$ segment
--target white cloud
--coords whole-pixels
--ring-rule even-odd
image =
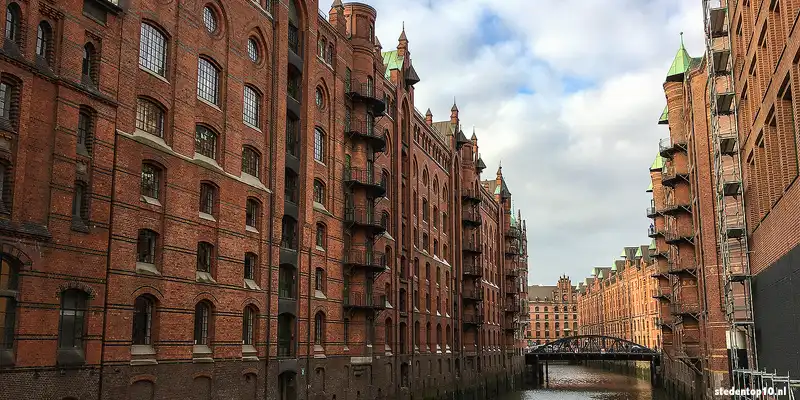
[[[689,54],[701,56],[703,48],[702,3],[695,0],[539,0],[534,7],[529,0],[364,0],[378,10],[377,33],[385,50],[394,48],[404,20],[412,59],[422,81],[416,85],[416,105],[419,110],[431,109],[436,120],[447,119],[455,95],[464,127],[475,125],[483,158],[488,166],[484,178],[493,177],[500,160],[515,203],[527,221],[530,258],[530,282],[553,284],[561,273],[569,274],[575,283],[584,279],[592,266],[609,264],[624,246],[648,243],[644,210],[649,203],[645,190],[649,180],[648,168],[657,150],[657,139],[668,134],[665,127],[655,125],[664,105],[663,79],[679,45],[679,32],[683,31]],[[499,19],[511,36],[489,44],[481,44],[488,31],[478,23],[487,13]],[[589,82],[591,87],[569,94],[562,83],[566,77]],[[524,88],[534,93],[519,92]]]

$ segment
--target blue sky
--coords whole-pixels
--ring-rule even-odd
[[[645,210],[648,205],[649,166],[657,152],[658,138],[669,135],[665,127],[656,124],[665,103],[662,83],[680,42],[681,31],[691,56],[701,56],[703,49],[702,3],[698,0],[538,0],[534,4],[529,0],[363,0],[378,10],[376,32],[385,50],[395,48],[404,21],[412,59],[422,80],[416,86],[416,107],[421,110],[431,109],[435,120],[447,119],[454,96],[457,100],[463,125],[478,132],[480,152],[488,167],[483,178],[493,177],[500,160],[515,203],[527,221],[529,244],[529,283],[554,284],[562,273],[570,276],[575,284],[586,277],[593,266],[608,266],[624,247],[649,243]],[[327,14],[329,4],[320,5]]]

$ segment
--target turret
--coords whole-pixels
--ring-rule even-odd
[[[402,30],[400,35],[398,39],[398,43],[397,50],[398,56],[403,57],[407,55],[408,53],[408,39],[407,39],[404,27],[404,21],[403,23]]]
[[[329,13],[329,22],[340,34],[345,35],[347,27],[346,20],[344,13],[344,7],[341,0],[334,0],[331,6]]]
[[[431,111],[429,107],[425,115],[425,119],[426,123],[428,126],[432,126],[433,122],[433,116]]]

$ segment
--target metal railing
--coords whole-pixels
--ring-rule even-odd
[[[467,199],[480,202],[481,200],[481,196],[479,191],[473,188],[463,188],[461,191],[461,195],[462,199]]]
[[[344,180],[347,182],[354,182],[359,184],[379,187],[385,190],[386,185],[381,174],[377,174],[373,171],[368,169],[355,168],[351,167],[346,167],[344,173]]]
[[[482,223],[482,218],[481,214],[479,210],[474,208],[472,209],[462,210],[462,220],[465,221],[474,223],[478,224]]]
[[[385,229],[386,227],[384,223],[387,222],[382,220],[380,210],[370,210],[366,208],[358,207],[355,207],[346,209],[344,219],[347,223],[363,225],[379,226]]]
[[[385,253],[371,250],[364,247],[356,247],[350,249],[344,256],[344,263],[348,264],[378,267],[387,268],[387,258]]]

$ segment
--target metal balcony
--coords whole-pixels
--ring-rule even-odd
[[[482,266],[479,261],[471,261],[469,262],[465,261],[462,265],[462,272],[464,276],[477,277],[483,277],[483,271]]]
[[[662,170],[661,181],[664,186],[673,187],[677,184],[680,179],[688,180],[688,173],[685,173],[678,170],[675,165],[665,165]]]
[[[371,170],[348,167],[346,167],[344,173],[344,183],[353,187],[361,187],[367,190],[369,197],[375,198],[383,196],[386,192],[386,188],[387,182],[384,182],[382,176]]]
[[[666,201],[664,206],[661,210],[661,213],[667,215],[675,215],[681,213],[691,213],[692,208],[690,200],[686,199],[675,199],[673,198],[668,201]]]
[[[505,268],[505,276],[515,278],[520,275],[519,274],[520,269],[519,268],[509,267],[510,268]]]
[[[361,83],[354,79],[351,79],[346,86],[345,91],[346,96],[352,101],[356,102],[357,101],[365,104],[370,107],[373,115],[378,116],[382,115],[386,109],[386,105],[382,97],[382,92],[377,88],[375,84],[370,82],[366,83]]]
[[[657,326],[663,329],[665,328],[671,330],[672,330],[672,322],[671,318],[657,318],[656,321],[656,326]]]
[[[664,234],[664,230],[663,228],[659,228],[655,226],[652,226],[648,227],[648,236],[652,238],[655,238]]]
[[[474,203],[481,203],[481,196],[479,191],[473,188],[465,188],[461,190],[461,196],[462,200],[468,201]]]
[[[521,236],[521,229],[515,226],[511,226],[505,233],[505,236],[509,238],[519,239]]]
[[[464,239],[462,243],[462,250],[463,252],[479,254],[482,253],[482,248],[479,241],[465,240]]]
[[[362,293],[354,292],[355,293],[350,293],[344,297],[343,302],[344,307],[351,310],[382,310],[386,309],[386,301],[387,297],[384,295],[378,295],[374,294],[370,295],[366,295]]]
[[[366,208],[349,208],[345,210],[345,215],[344,222],[352,228],[357,227],[365,229],[372,236],[384,233],[386,228],[380,214],[375,210],[370,210]]]
[[[480,302],[484,301],[484,290],[480,287],[474,288],[464,289],[462,293],[462,297],[464,301],[469,301]]]
[[[737,135],[733,132],[727,132],[729,133],[719,134],[719,140],[720,152],[725,155],[733,155],[736,153]]]
[[[651,219],[654,218],[659,215],[659,212],[656,207],[653,201],[650,206],[646,208],[646,216]]]
[[[475,208],[462,210],[462,222],[466,225],[470,225],[476,227],[482,225],[482,217],[479,209],[476,206]]]
[[[382,252],[378,252],[365,247],[354,247],[344,254],[344,264],[348,266],[363,268],[373,272],[378,273],[385,271],[388,265],[386,255]]]
[[[675,245],[683,242],[691,244],[694,242],[694,233],[687,229],[680,229],[674,226],[673,229],[667,229],[664,235],[666,243],[671,245]]]
[[[519,328],[519,324],[515,321],[506,319],[503,324],[503,329],[508,333],[514,332],[515,331]]]
[[[674,138],[662,138],[659,142],[659,152],[662,157],[669,159],[671,159],[673,154],[679,151],[686,150],[686,138],[681,138],[676,137]]]
[[[505,254],[509,256],[514,255],[518,255],[520,251],[520,247],[518,242],[517,240],[513,240],[508,242],[505,244]]]
[[[651,276],[651,277],[658,278],[663,277],[667,277],[669,273],[669,268],[668,263],[661,261],[657,261],[654,266],[654,270]],[[651,256],[655,255],[651,253]]]
[[[670,274],[675,275],[690,274],[688,275],[694,276],[698,267],[692,263],[683,263],[678,260],[674,261],[668,261],[668,269]]]
[[[658,285],[659,286],[655,286],[652,290],[652,297],[656,299],[670,301],[671,297],[671,290],[670,288]]]
[[[345,127],[345,133],[349,135],[352,139],[359,139],[367,141],[371,145],[375,152],[383,152],[386,148],[386,137],[384,132],[380,128],[376,126],[375,122],[360,121],[351,121],[349,125]]]
[[[466,314],[462,315],[462,320],[464,325],[478,327],[482,326],[484,322],[484,316],[481,312],[476,314]]]
[[[681,316],[688,316],[694,319],[698,319],[699,315],[701,312],[701,308],[699,304],[695,302],[687,302],[677,301],[670,304],[670,311],[672,315]]]
[[[727,35],[726,19],[727,7],[715,7],[710,9],[708,15],[709,20],[708,25],[708,33],[711,37],[715,38],[722,37]]]
[[[520,304],[516,301],[512,301],[514,302],[507,303],[505,304],[504,311],[508,313],[518,314],[521,312],[521,308]]]

